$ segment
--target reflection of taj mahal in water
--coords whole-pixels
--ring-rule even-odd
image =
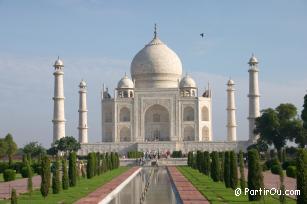
[[[126,74],[120,79],[112,97],[108,89],[103,88],[101,103],[102,113],[102,143],[87,144],[87,129],[86,83],[82,80],[80,86],[79,127],[79,140],[82,144],[81,154],[85,154],[90,151],[118,151],[122,153],[133,150],[146,151],[166,151],[181,150],[185,152],[198,149],[219,150],[245,148],[248,143],[253,141],[256,136],[250,131],[249,141],[236,141],[236,125],[234,89],[234,82],[230,79],[227,84],[227,142],[212,142],[212,122],[211,91],[209,87],[203,93],[199,93],[195,81],[188,75],[182,76],[182,65],[179,57],[159,39],[155,30],[154,37],[145,47],[136,54],[131,64],[131,80]],[[54,140],[65,136],[64,100],[63,81],[63,62],[58,59],[55,64],[55,79],[54,134]],[[257,59],[253,56],[250,60],[250,92],[249,96],[250,104],[249,115],[250,129],[254,129],[254,120],[259,114],[259,100]]]

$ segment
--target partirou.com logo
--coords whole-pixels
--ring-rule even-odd
[[[249,194],[254,196],[255,195],[278,195],[295,196],[300,195],[300,190],[285,190],[283,191],[279,189],[273,188],[269,189],[263,188],[262,190],[262,188],[254,190],[255,189],[251,190],[247,188],[244,189],[238,188],[234,190],[236,196],[245,195],[249,195]]]

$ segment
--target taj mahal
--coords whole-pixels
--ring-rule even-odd
[[[245,141],[237,141],[236,128],[235,84],[233,80],[226,81],[227,106],[225,110],[227,114],[227,135],[224,142],[215,141],[212,129],[212,94],[209,85],[203,93],[199,93],[198,85],[189,74],[182,75],[183,71],[181,60],[173,50],[160,40],[155,26],[153,39],[140,50],[132,60],[130,70],[131,78],[126,74],[120,79],[114,91],[110,92],[108,88],[103,87],[101,95],[101,143],[88,143],[87,92],[87,84],[83,79],[79,85],[79,122],[78,126],[80,147],[79,154],[85,155],[89,152],[107,152],[114,151],[124,154],[130,151],[138,151],[149,152],[156,151],[161,152],[181,150],[185,153],[198,150],[219,151],[244,149],[255,141],[258,136],[254,134],[255,118],[260,115],[258,76],[258,59],[253,55],[249,61],[249,92],[248,96],[249,102],[249,139]],[[55,70],[54,74],[55,80],[54,94],[53,137],[53,142],[65,136],[65,125],[66,121],[64,107],[64,62],[58,58],[54,65]]]

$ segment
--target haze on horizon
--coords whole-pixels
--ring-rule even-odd
[[[1,33],[0,48],[0,137],[4,137],[10,131],[20,147],[31,141],[38,141],[48,148],[52,142],[53,80],[53,64],[58,55],[63,59],[65,66],[64,70],[66,126],[66,134],[77,137],[78,109],[78,83],[84,78],[88,85],[89,142],[97,142],[101,141],[101,116],[100,93],[103,82],[112,91],[125,72],[130,73],[130,63],[135,54],[152,39],[154,22],[158,24],[159,38],[178,54],[183,64],[183,73],[188,72],[196,81],[201,94],[209,81],[213,92],[213,140],[226,140],[226,82],[230,77],[236,82],[237,128],[238,140],[246,140],[248,136],[248,71],[248,60],[253,52],[259,60],[260,78],[261,108],[275,107],[281,103],[292,103],[296,105],[300,113],[307,86],[307,29],[305,25],[307,21],[307,2],[302,0],[244,1],[203,1],[183,2],[158,0],[153,2],[127,1],[71,0],[42,1],[30,1],[0,0]],[[205,33],[205,37],[201,38],[200,33]]]

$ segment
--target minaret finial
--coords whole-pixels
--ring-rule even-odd
[[[157,24],[155,22],[154,27],[154,38],[157,38]]]

